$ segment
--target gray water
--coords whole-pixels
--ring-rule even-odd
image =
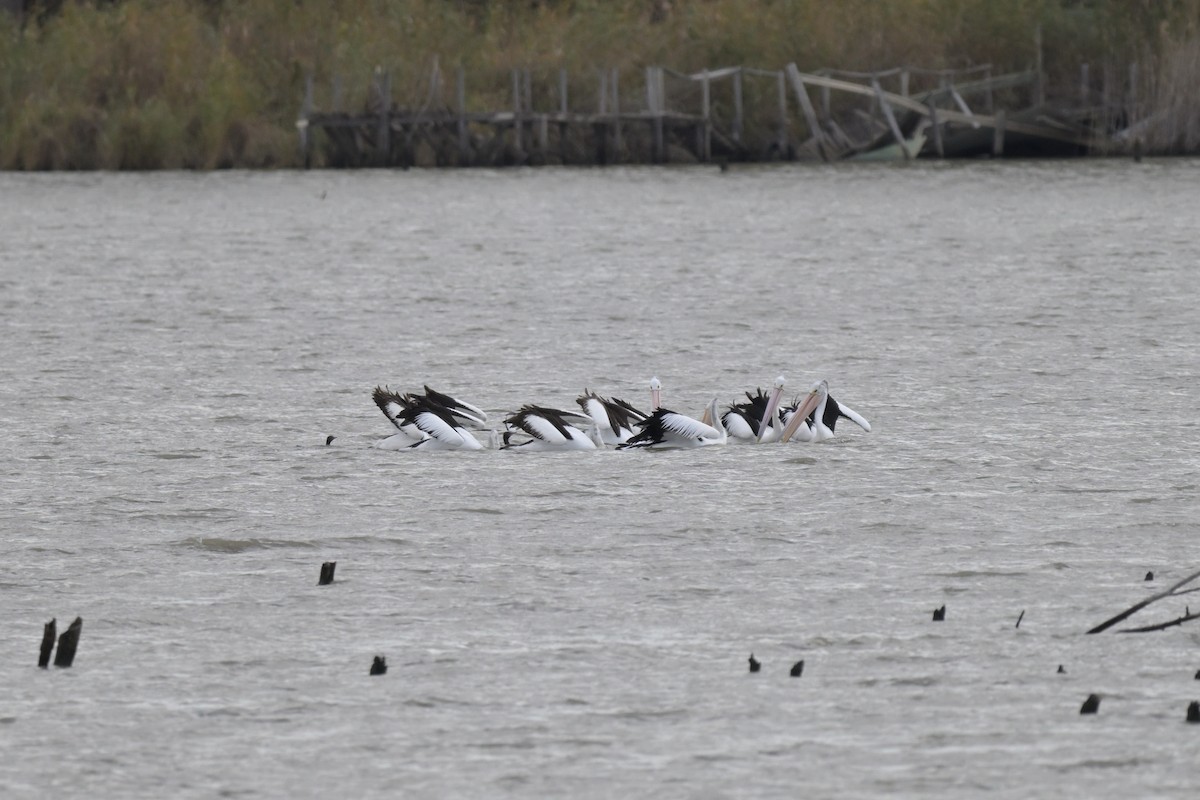
[[[892,166],[245,174],[0,175],[0,556],[0,792],[6,797],[681,797],[1194,797],[1200,727],[1183,722],[1188,701],[1200,698],[1200,623],[1149,634],[1084,636],[1086,629],[1200,568],[1200,430],[1195,400],[1200,360],[1200,241],[1195,204],[1198,160]],[[650,376],[663,380],[665,406],[697,415],[713,395],[727,402],[783,373],[796,393],[824,377],[835,397],[872,421],[870,434],[844,422],[833,442],[654,452],[420,454],[373,449],[391,428],[369,399],[373,386],[451,391],[499,416],[528,402],[568,407],[585,387],[647,406]],[[43,623],[85,619],[73,668],[35,668]],[[1161,622],[1183,613],[1188,597],[1153,604],[1130,622]],[[335,585],[315,585],[324,560],[338,561]],[[1098,716],[1077,713],[1088,693],[1103,696]],[[388,658],[387,676],[367,676],[374,655]]]

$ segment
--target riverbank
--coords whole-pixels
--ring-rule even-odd
[[[762,0],[617,0],[605,3],[406,0],[384,4],[360,0],[213,2],[129,0],[101,5],[69,4],[43,19],[0,14],[0,166],[9,170],[295,167],[306,163],[295,128],[310,84],[309,112],[379,113],[381,78],[387,76],[387,108],[418,110],[467,108],[482,112],[513,108],[513,71],[527,78],[529,108],[557,109],[567,93],[592,113],[600,107],[602,75],[640,76],[660,64],[686,76],[725,65],[776,71],[793,62],[805,74],[825,68],[874,73],[900,67],[937,71],[990,65],[994,75],[1023,72],[1040,64],[1045,102],[1075,107],[1120,102],[1136,116],[1118,122],[1133,131],[1147,153],[1200,153],[1200,110],[1194,87],[1200,82],[1200,0],[1151,6],[1101,1],[1083,8],[1066,0],[895,0],[826,4]],[[747,127],[778,127],[777,86],[747,83],[745,101]],[[314,146],[306,154],[314,167],[338,163],[329,147]],[[798,112],[790,122],[792,139],[803,143],[813,135]],[[452,75],[470,75],[459,97]],[[644,96],[628,94],[623,102],[644,104]]]

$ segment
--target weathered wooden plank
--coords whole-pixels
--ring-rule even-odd
[[[611,83],[613,114],[613,128],[614,152],[611,161],[616,164],[619,160],[621,151],[623,147],[621,120],[621,112],[619,86],[619,69],[614,67],[611,73]]]
[[[830,155],[827,151],[824,132],[820,125],[808,94],[804,79],[794,63],[788,63],[786,70],[809,128],[810,133],[816,144],[818,152],[821,158],[826,161],[830,161]]]
[[[743,107],[743,74],[740,69],[733,75],[733,86],[734,114],[732,134],[733,140],[740,145],[743,137],[744,114]]]
[[[466,88],[465,67],[459,66],[456,72],[456,87],[457,135],[460,160],[464,164],[469,162],[471,155],[467,113],[466,108]]]
[[[871,83],[891,133],[902,153],[905,161],[910,161],[912,157],[891,107],[877,78],[872,78]]]
[[[940,158],[944,158],[945,154],[943,136],[936,106],[931,103],[929,106],[929,125],[934,143],[936,155]]]

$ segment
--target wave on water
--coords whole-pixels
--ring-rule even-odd
[[[319,546],[315,543],[307,541],[254,538],[244,539],[233,539],[214,537],[189,537],[178,542],[177,546],[189,549],[197,549],[210,552],[223,553],[239,553],[252,550],[279,548],[313,548]]]

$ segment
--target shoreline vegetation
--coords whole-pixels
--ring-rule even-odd
[[[805,75],[829,69],[870,73],[906,68],[916,71],[970,70],[987,64],[995,76],[1040,68],[1045,103],[1071,108],[1102,103],[1124,108],[1120,125],[1147,155],[1200,154],[1200,0],[775,0],[104,0],[0,0],[0,170],[264,169],[306,166],[295,124],[308,90],[312,109],[369,113],[378,106],[382,75],[394,108],[456,107],[454,75],[464,75],[462,101],[469,110],[513,109],[514,76],[524,74],[531,108],[557,108],[556,91],[595,105],[599,75],[629,75],[630,96],[648,68],[664,66],[683,74],[734,66],[776,71],[793,62]],[[320,142],[307,153],[314,167],[337,165]],[[747,114],[779,115],[771,103],[746,97]],[[792,114],[795,141],[808,139],[803,116]],[[774,87],[746,89],[773,98]]]

